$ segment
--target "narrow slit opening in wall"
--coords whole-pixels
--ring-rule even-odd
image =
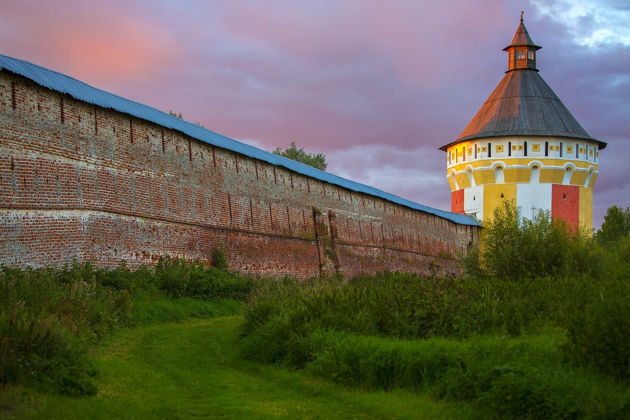
[[[527,141],[525,141],[524,144],[524,156],[527,156],[528,154],[528,148]]]
[[[547,140],[545,143],[545,156],[548,156],[549,152],[549,144]]]
[[[60,96],[60,120],[61,124],[65,124],[65,119],[64,104],[64,100],[63,96]]]
[[[16,91],[15,82],[12,81],[11,84],[11,91],[12,109],[15,110],[16,110]]]
[[[250,197],[249,201],[250,213],[250,217],[251,227],[253,230],[254,226],[254,218],[253,207],[252,200]]]
[[[97,108],[95,104],[93,109],[94,119],[94,129],[95,135],[98,135],[98,125],[97,112]]]
[[[559,152],[560,152],[559,156],[562,157],[563,157],[563,142],[560,142],[560,148]]]
[[[511,156],[512,154],[512,143],[510,142],[508,142],[508,156]]]
[[[489,158],[492,157],[491,147],[491,143],[488,143],[487,148],[488,146],[488,156]]]

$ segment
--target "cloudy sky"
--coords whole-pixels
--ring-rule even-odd
[[[537,58],[541,74],[590,135],[610,143],[601,156],[600,178],[595,190],[595,225],[599,225],[609,205],[630,206],[630,0],[256,0],[125,0],[91,1],[0,0],[0,53],[27,60],[67,74],[98,87],[160,109],[181,112],[187,120],[203,123],[209,129],[268,150],[294,142],[310,151],[327,154],[329,171],[434,207],[450,209],[450,193],[445,178],[445,156],[437,148],[455,139],[503,76],[508,60],[501,49],[509,43],[517,27],[520,10],[525,10],[525,23],[534,41],[543,47]]]

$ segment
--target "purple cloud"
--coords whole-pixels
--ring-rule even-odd
[[[22,58],[63,72],[92,84],[161,109],[181,111],[187,120],[200,121],[211,129],[236,139],[250,139],[267,150],[295,141],[300,147],[328,154],[330,171],[434,207],[450,209],[450,193],[444,177],[445,157],[437,148],[455,139],[502,77],[508,60],[501,50],[512,38],[523,2],[512,0],[428,2],[350,0],[342,2],[330,0],[191,2],[113,0],[99,3],[71,0],[62,9],[55,3],[32,0],[4,3],[0,23],[0,53]],[[630,43],[625,43],[625,28],[618,30],[620,42],[607,29],[619,27],[619,13],[627,12],[612,0],[587,0],[587,15],[560,19],[557,12],[567,9],[565,0],[543,2],[532,0],[525,21],[533,40],[544,47],[538,56],[541,74],[589,133],[610,143],[601,156],[601,172],[595,195],[595,225],[600,224],[606,208],[612,204],[630,206],[630,186],[626,185],[630,171],[625,163],[630,135]]]

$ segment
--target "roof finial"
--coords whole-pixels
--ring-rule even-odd
[[[521,11],[520,18],[520,22],[523,23],[523,16],[525,12],[523,11]]]

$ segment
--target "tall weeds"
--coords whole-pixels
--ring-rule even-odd
[[[234,312],[239,306],[232,301],[245,299],[251,287],[251,280],[237,274],[199,264],[164,258],[154,267],[142,267],[133,271],[124,266],[111,270],[96,269],[89,264],[76,263],[59,268],[19,269],[0,266],[0,385],[20,383],[48,391],[72,395],[94,394],[97,390],[92,381],[96,371],[86,354],[88,346],[104,337],[114,329],[135,324],[176,320],[191,316],[210,316],[216,314]],[[225,303],[216,304],[218,299]]]
[[[630,351],[630,254],[627,239],[603,248],[587,235],[569,230],[561,224],[551,221],[547,213],[539,213],[534,220],[521,220],[518,210],[508,205],[497,212],[493,222],[485,231],[482,247],[464,260],[466,275],[461,278],[422,277],[403,273],[384,273],[347,280],[336,278],[314,280],[304,283],[289,280],[256,285],[248,306],[242,334],[243,357],[258,361],[308,369],[331,380],[352,385],[386,389],[430,387],[442,398],[471,401],[493,416],[539,418],[621,417],[630,411],[629,369]]]

